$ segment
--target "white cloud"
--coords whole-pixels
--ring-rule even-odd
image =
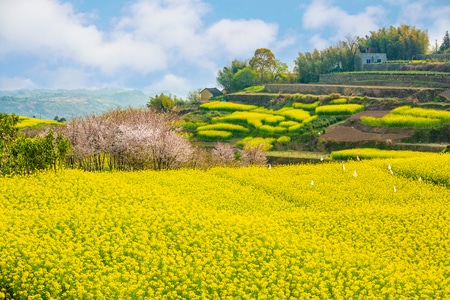
[[[325,49],[328,45],[329,47],[329,41],[323,38],[320,35],[316,34],[318,35],[313,35],[309,40],[309,44],[311,44],[312,45],[314,49],[320,50]],[[313,51],[309,51],[307,52],[311,52]]]
[[[256,48],[268,47],[275,42],[278,30],[278,26],[275,24],[266,23],[260,20],[235,20],[223,19],[211,26],[207,32],[207,40],[212,44],[218,46],[218,50],[222,49],[226,50],[226,53],[233,55],[243,55],[251,53],[252,55]]]
[[[154,72],[164,71],[180,63],[193,65],[211,69],[216,67],[214,62],[218,57],[244,55],[260,46],[268,46],[276,40],[277,26],[258,20],[221,20],[209,27],[202,23],[202,18],[211,8],[201,0],[139,0],[126,7],[124,16],[117,18],[114,28],[107,32],[99,30],[92,22],[92,15],[76,13],[72,5],[56,0],[15,0],[13,1],[0,1],[0,57],[10,54],[25,54],[34,56],[52,65],[56,65],[61,61],[74,63],[77,67],[93,68],[110,77],[128,72],[144,75]]]
[[[429,9],[430,13],[426,14],[430,20],[432,24],[428,31],[431,45],[433,50],[437,39],[438,48],[442,42],[446,31],[450,31],[450,5],[446,5],[448,6],[435,7],[430,10]]]
[[[189,81],[185,78],[172,74],[167,74],[159,81],[148,86],[143,90],[148,94],[153,95],[161,93],[170,94],[175,95],[182,98],[186,96],[191,89],[191,85]]]
[[[32,89],[37,87],[37,86],[32,80],[28,78],[12,77],[13,78],[5,77],[0,77],[0,90],[7,90],[28,89]]]
[[[330,0],[314,0],[306,9],[302,20],[304,28],[321,32],[332,33],[330,38],[328,38],[329,42],[327,45],[344,40],[346,35],[350,34],[352,36],[366,36],[370,31],[379,29],[379,21],[385,12],[383,8],[379,6],[369,6],[365,8],[365,10],[357,14],[349,14],[348,12],[337,6],[332,4],[336,1]],[[318,40],[318,37],[314,37],[313,40]],[[319,39],[324,39],[323,37]]]

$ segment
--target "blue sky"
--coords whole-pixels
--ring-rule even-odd
[[[450,2],[446,0],[284,0],[271,1],[249,0],[89,0],[0,0],[0,90],[44,88],[98,88],[111,87],[140,89],[150,94],[171,93],[184,98],[190,90],[216,86],[216,76],[218,71],[235,58],[243,60],[250,59],[257,48],[265,47],[271,49],[277,58],[292,67],[299,52],[310,52],[316,49],[320,50],[344,40],[346,35],[364,36],[383,27],[397,26],[403,23],[429,32],[431,47],[441,43],[446,30],[450,30]]]

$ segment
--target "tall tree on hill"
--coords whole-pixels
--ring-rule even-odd
[[[218,74],[216,79],[218,84],[223,87],[223,88],[229,92],[237,91],[237,87],[235,86],[234,77],[237,72],[247,67],[248,67],[248,63],[246,61],[242,61],[235,59],[230,63],[230,64],[226,66],[221,70],[218,71]]]
[[[298,82],[304,83],[317,82],[319,81],[319,75],[334,72],[338,72],[355,71],[355,62],[356,56],[359,50],[358,47],[358,38],[348,36],[346,42],[341,41],[337,45],[329,47],[321,51],[316,49],[312,52],[300,53],[295,61],[294,71],[298,77]]]
[[[439,52],[442,53],[450,53],[450,37],[448,32],[447,30],[444,36],[442,44],[440,45]]]
[[[359,51],[359,37],[348,34],[348,35],[345,36],[346,42],[346,48],[345,46],[343,47],[347,49],[348,54],[350,58],[348,69],[349,71],[353,71],[355,70],[356,62],[356,56],[358,55]]]
[[[257,72],[259,81],[262,84],[270,82],[272,79],[271,69],[272,70],[276,67],[276,61],[275,56],[271,50],[266,48],[259,48],[255,50],[254,55],[249,62],[250,67],[256,72]]]

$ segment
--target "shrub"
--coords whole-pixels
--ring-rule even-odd
[[[267,164],[267,157],[265,153],[264,146],[262,145],[248,145],[244,147],[244,148],[241,152],[240,160],[242,165],[246,166],[259,165],[263,165]]]
[[[211,152],[213,160],[216,164],[223,166],[227,166],[232,165],[235,161],[235,150],[228,144],[221,143],[217,143],[217,145],[213,148]]]
[[[193,149],[186,136],[181,135],[174,114],[160,114],[151,109],[124,109],[119,108],[98,116],[94,115],[83,118],[77,118],[67,123],[62,132],[70,141],[73,146],[72,165],[87,170],[103,170],[107,164],[108,169],[130,170],[153,169],[157,170],[178,168],[187,165],[192,161]]]

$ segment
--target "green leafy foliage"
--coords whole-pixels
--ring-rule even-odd
[[[30,174],[40,170],[54,169],[55,171],[65,164],[65,159],[71,148],[69,141],[59,133],[57,134],[50,130],[46,135],[30,138],[18,133],[17,125],[20,121],[18,116],[0,113],[0,175],[17,174]]]

